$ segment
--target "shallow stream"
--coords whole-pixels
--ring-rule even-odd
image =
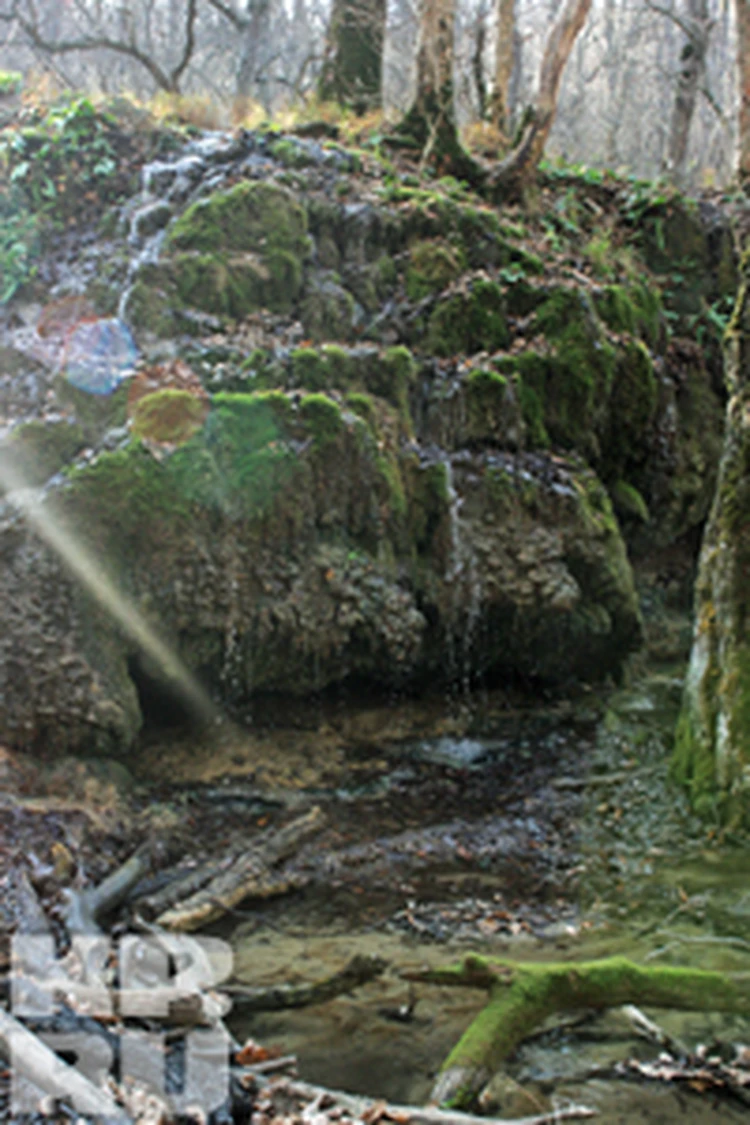
[[[681,667],[648,671],[605,701],[584,698],[576,705],[516,709],[493,697],[388,706],[315,705],[297,714],[294,729],[266,716],[248,733],[199,745],[159,736],[142,756],[142,771],[156,784],[178,776],[230,820],[247,815],[262,821],[274,802],[290,806],[321,803],[329,822],[324,839],[302,852],[299,868],[311,877],[305,891],[236,913],[218,929],[235,948],[235,974],[249,984],[310,981],[329,976],[358,952],[381,955],[390,963],[384,976],[355,993],[309,1009],[229,1019],[233,1031],[298,1055],[302,1078],[403,1103],[427,1099],[437,1067],[484,1000],[480,992],[420,985],[412,992],[399,975],[404,969],[449,962],[467,950],[483,950],[519,959],[580,959],[621,952],[651,963],[750,970],[750,858],[693,818],[668,779],[668,746],[679,702]],[[613,1078],[612,1065],[630,1057],[654,1059],[659,1048],[634,1038],[619,1011],[572,1028],[554,1028],[526,1044],[507,1069],[546,1107],[571,1098],[598,1108],[601,1122],[732,1122],[750,1118],[747,1106],[683,1088]],[[714,1014],[650,1013],[664,1028],[689,1044],[750,1041],[749,1021]],[[411,1002],[415,1006],[409,1023],[393,1018]]]

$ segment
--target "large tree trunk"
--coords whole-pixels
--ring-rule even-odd
[[[739,148],[739,171],[742,182],[750,182],[750,0],[737,0],[738,50],[738,65],[740,80]]]
[[[323,100],[333,100],[360,113],[380,106],[382,98],[382,66],[386,16],[386,0],[334,0],[329,28],[326,58],[322,69],[318,93]]]
[[[672,114],[669,138],[667,166],[675,182],[681,185],[685,180],[689,137],[699,90],[705,71],[705,62],[710,38],[711,26],[708,9],[708,0],[689,0],[686,21],[681,24],[686,33],[686,40],[681,53],[681,62]],[[747,0],[737,0],[741,4]]]
[[[533,178],[544,150],[556,113],[559,91],[563,73],[577,38],[585,24],[593,0],[565,0],[562,10],[548,37],[541,66],[538,98],[517,145],[493,170],[489,179],[490,186],[504,193],[510,191],[523,193]]]
[[[423,162],[430,160],[441,173],[449,173],[477,184],[482,178],[481,169],[462,147],[458,138],[453,99],[454,35],[455,0],[421,0],[416,92],[413,104],[397,131],[422,152]]]
[[[498,0],[497,7],[496,47],[494,81],[491,103],[490,119],[503,135],[508,135],[510,128],[510,90],[514,61],[514,20],[515,0]]]
[[[728,396],[725,437],[717,490],[702,546],[696,587],[694,636],[672,767],[677,778],[688,786],[694,807],[701,813],[731,825],[750,824],[750,570],[750,246],[743,255],[741,283],[733,318],[725,337],[725,378]]]

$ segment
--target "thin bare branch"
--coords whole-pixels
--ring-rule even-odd
[[[185,28],[185,42],[180,60],[169,73],[148,53],[138,45],[134,23],[130,21],[125,40],[101,33],[91,33],[68,39],[54,40],[47,38],[41,30],[38,14],[33,0],[27,0],[26,7],[28,15],[23,12],[21,3],[16,2],[13,7],[13,16],[33,47],[44,54],[51,56],[96,50],[107,50],[132,59],[145,69],[158,87],[170,92],[178,92],[180,81],[192,57],[195,47],[195,25],[197,0],[189,0],[186,11]]]
[[[238,30],[245,30],[249,25],[249,19],[241,16],[230,5],[223,3],[223,0],[208,0],[209,5],[231,22]]]

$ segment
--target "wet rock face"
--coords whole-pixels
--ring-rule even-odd
[[[323,395],[218,395],[206,428],[165,461],[136,445],[99,456],[45,502],[93,559],[125,588],[134,604],[214,690],[239,706],[261,689],[304,694],[353,677],[400,686],[479,673],[530,676],[555,685],[614,669],[639,639],[639,620],[631,573],[606,494],[589,470],[531,454],[465,454],[421,464],[412,453],[387,461],[366,422]],[[132,669],[137,650],[17,520],[4,534],[8,603],[2,641],[6,699],[0,736],[15,745],[34,745],[55,730],[55,746],[127,750],[141,722]]]
[[[725,372],[729,395],[725,437],[716,495],[703,541],[696,587],[694,636],[673,761],[675,775],[688,786],[695,808],[709,818],[719,818],[733,827],[750,824],[750,642],[748,638],[748,615],[750,611],[750,302],[750,255],[746,250],[743,262],[743,278],[732,320],[726,335]]]
[[[0,446],[0,460],[25,457],[34,485],[48,482],[40,511],[50,513],[215,696],[240,708],[260,690],[302,694],[354,679],[417,689],[426,683],[511,678],[557,687],[617,673],[641,637],[633,578],[610,495],[631,543],[649,551],[699,525],[707,510],[720,420],[709,377],[698,358],[668,347],[658,288],[630,273],[610,284],[566,274],[529,251],[518,228],[452,184],[435,191],[360,175],[359,157],[312,141],[239,133],[206,135],[143,168],[141,193],[123,207],[112,243],[89,242],[44,265],[52,300],[72,278],[98,310],[131,326],[149,371],[185,369],[190,377],[134,397],[127,378],[109,398],[71,387],[39,341],[15,340],[29,387],[8,379],[10,434]],[[12,745],[127,751],[160,690],[168,706],[171,677],[140,653],[133,630],[117,627],[8,503],[0,534],[8,591],[0,612],[0,739]]]

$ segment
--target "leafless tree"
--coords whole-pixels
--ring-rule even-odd
[[[740,89],[739,134],[739,173],[744,182],[750,182],[750,0],[736,0],[737,16],[738,49],[737,53]]]
[[[179,92],[181,82],[194,54],[196,43],[195,29],[198,0],[187,0],[183,7],[181,29],[182,43],[176,59],[166,62],[169,52],[160,58],[154,51],[150,35],[150,21],[153,3],[147,3],[139,13],[147,18],[139,22],[133,8],[123,7],[103,11],[101,5],[87,6],[75,0],[70,11],[72,27],[64,28],[59,5],[39,5],[36,0],[13,0],[2,19],[16,23],[33,50],[49,57],[104,51],[126,58],[147,72],[157,88],[174,93]]]

